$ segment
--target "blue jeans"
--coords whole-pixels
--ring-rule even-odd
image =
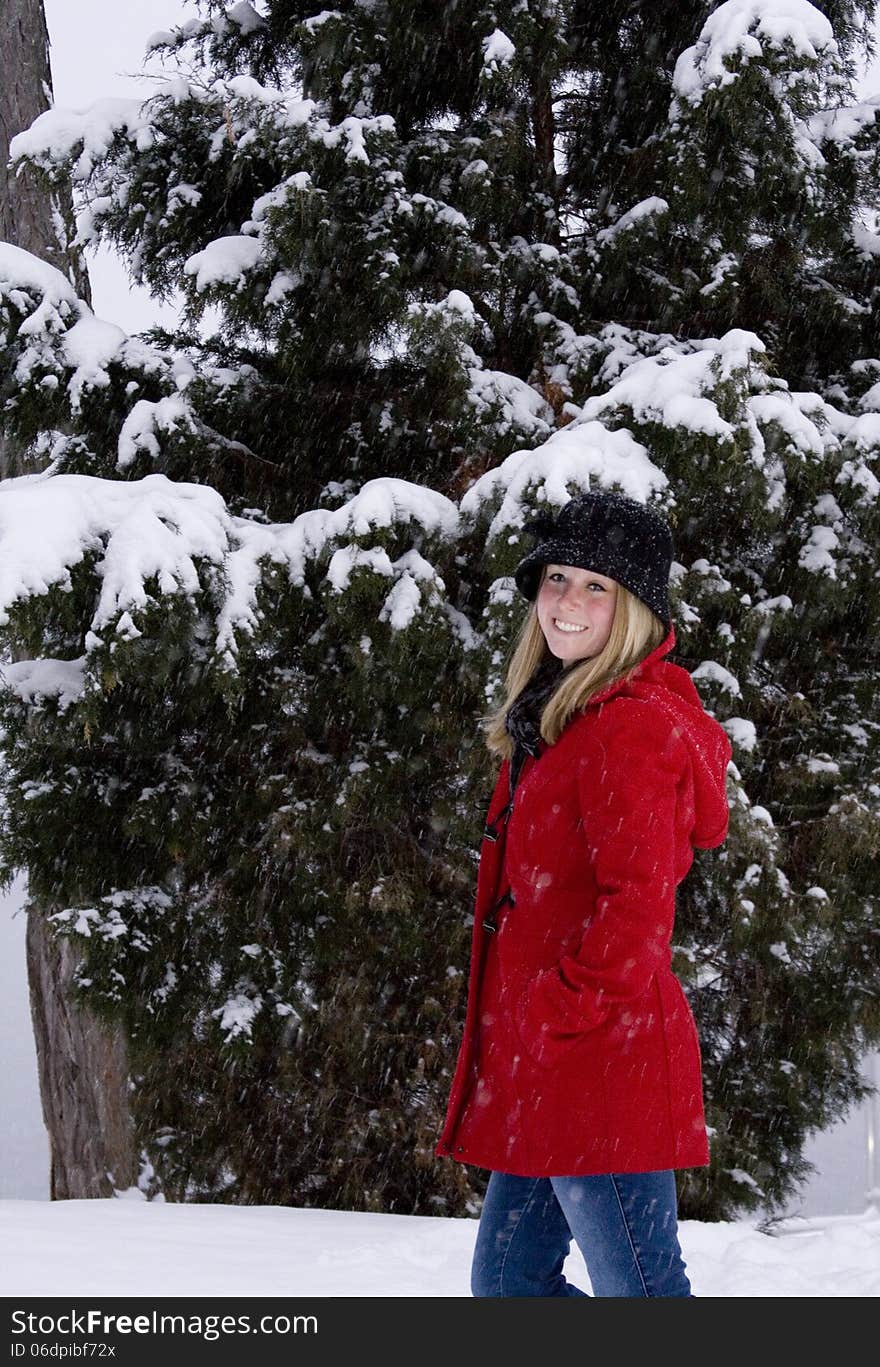
[[[561,1271],[573,1237],[584,1258],[595,1297],[688,1297],[692,1295],[677,1236],[677,1197],[673,1170],[631,1174],[538,1178],[492,1172],[479,1221],[471,1273],[471,1287],[474,1297],[579,1296],[587,1294],[567,1281]]]

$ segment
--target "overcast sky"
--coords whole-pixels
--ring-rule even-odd
[[[80,0],[44,0],[51,45],[52,72],[56,104],[77,108],[103,96],[136,94],[141,86],[132,79],[141,69],[146,40],[157,30],[172,28],[184,18],[197,14],[196,5],[177,0]]]
[[[44,0],[51,50],[51,64],[55,103],[57,107],[82,108],[103,97],[145,95],[151,85],[143,76],[146,41],[156,31],[169,28],[198,13],[196,5],[178,0]],[[122,262],[106,249],[89,258],[89,267],[95,313],[134,333],[158,322],[172,326],[177,314],[172,308],[160,308],[145,291],[132,287]],[[147,66],[159,70],[155,60]]]

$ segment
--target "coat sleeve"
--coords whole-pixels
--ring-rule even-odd
[[[611,1008],[640,997],[668,956],[675,914],[675,825],[677,784],[688,758],[664,718],[633,715],[633,709],[618,704],[610,721],[602,723],[579,756],[577,777],[584,836],[596,884],[596,904],[577,949],[530,980],[514,1007],[514,1022],[523,1046],[537,1063],[551,1067],[581,1036],[604,1022]]]

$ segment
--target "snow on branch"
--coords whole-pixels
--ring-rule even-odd
[[[869,261],[873,258],[880,257],[880,233],[867,228],[860,224],[855,224],[852,230],[852,241],[861,261]]]
[[[124,331],[115,325],[86,312],[64,335],[62,342],[62,358],[73,371],[68,387],[72,411],[76,412],[80,408],[83,391],[87,388],[103,387],[109,384],[108,366],[123,350],[128,339]]]
[[[344,17],[341,12],[337,10],[324,10],[316,15],[310,16],[303,20],[303,28],[312,34],[327,23],[336,20],[340,20]]]
[[[34,707],[49,697],[57,699],[59,712],[64,712],[70,704],[84,694],[86,683],[86,656],[71,660],[57,659],[48,657],[7,663],[0,667],[0,681],[23,701]]]
[[[30,335],[45,330],[61,332],[68,326],[71,319],[85,316],[87,307],[78,297],[70,281],[55,267],[17,246],[6,242],[0,242],[0,298],[6,295],[20,312],[26,313],[31,309],[36,310],[19,328],[20,335]]]
[[[205,20],[194,18],[188,20],[173,30],[161,30],[153,33],[148,39],[146,45],[147,57],[154,51],[209,37],[225,37],[235,29],[246,37],[266,26],[266,21],[247,0],[239,0],[224,11]]]
[[[499,68],[511,65],[516,53],[516,47],[509,37],[500,29],[495,28],[493,32],[482,39],[483,59],[483,74],[494,74]]]
[[[14,378],[19,387],[27,386],[34,372],[40,372],[41,383],[50,389],[57,386],[60,371],[70,370],[69,393],[72,411],[79,407],[83,389],[90,384],[101,385],[108,383],[106,368],[127,341],[126,334],[116,326],[98,319],[76,294],[69,280],[53,266],[12,244],[0,242],[0,311],[6,302],[23,318],[14,332],[20,347],[15,363]]]
[[[137,401],[123,423],[119,434],[117,446],[117,468],[123,470],[134,462],[140,451],[144,451],[157,460],[162,449],[155,433],[182,430],[194,434],[200,430],[193,411],[180,394],[175,394],[163,398],[155,402],[144,400]]]
[[[880,116],[880,95],[872,95],[854,104],[817,112],[803,122],[808,135],[817,145],[826,142],[837,144],[848,144],[864,130],[873,126]]]
[[[239,28],[243,33],[248,34],[266,26],[266,21],[247,0],[237,0],[226,12],[225,17],[229,23]]]
[[[90,628],[96,636],[126,612],[136,613],[151,602],[146,583],[154,578],[161,594],[195,594],[201,586],[197,563],[199,559],[221,566],[230,547],[229,520],[221,495],[206,485],[174,483],[159,473],[131,482],[104,480],[87,475],[26,475],[0,483],[0,624],[5,624],[15,603],[57,587],[67,591],[71,586],[71,571],[90,553],[96,554],[100,586]]]
[[[302,514],[291,523],[261,529],[271,532],[276,548],[273,558],[286,562],[291,582],[304,585],[307,563],[321,555],[331,543],[343,546],[355,540],[400,526],[414,525],[420,534],[454,541],[459,531],[459,515],[455,504],[437,491],[398,478],[377,478],[367,482],[359,492],[337,509],[313,509]],[[390,565],[382,562],[379,572],[388,574]]]
[[[264,106],[282,120],[286,126],[298,127],[306,123],[317,108],[316,102],[310,99],[302,99],[281,88],[263,85],[251,76],[239,75],[234,77],[215,80],[210,88],[212,96],[242,101]]]
[[[721,414],[711,395],[716,393],[719,383],[732,378],[736,372],[748,373],[752,353],[764,353],[765,346],[755,334],[734,328],[719,339],[706,339],[694,344],[697,349],[688,355],[673,347],[665,347],[657,356],[639,359],[624,370],[619,379],[607,392],[589,399],[583,409],[584,418],[604,419],[620,410],[630,413],[635,422],[651,423],[726,440],[733,439],[735,428]]]
[[[195,276],[195,288],[200,293],[217,284],[235,284],[237,288],[242,288],[246,274],[260,263],[263,253],[262,242],[252,236],[230,235],[209,242],[205,248],[191,256],[184,264],[184,274]]]
[[[567,502],[572,493],[613,486],[629,496],[646,502],[668,487],[667,476],[650,459],[648,451],[625,429],[611,431],[599,422],[578,418],[555,432],[538,449],[514,451],[501,465],[486,472],[470,487],[461,500],[462,513],[474,519],[494,508],[488,534],[490,539],[521,527],[530,507],[543,501],[555,509]]]
[[[603,245],[610,244],[623,233],[630,231],[644,220],[654,218],[668,213],[669,205],[667,201],[657,196],[651,196],[641,201],[626,212],[610,227],[600,230],[596,235],[597,242]]]
[[[788,50],[814,66],[824,56],[837,56],[838,50],[829,20],[807,0],[726,0],[708,16],[695,45],[682,52],[675,67],[673,85],[676,97],[682,102],[695,107],[701,103],[707,91],[729,85],[737,79],[736,65],[766,58],[768,52]]]
[[[14,378],[19,392],[30,386],[53,392],[64,382],[72,416],[78,414],[85,391],[110,385],[109,367],[112,363],[133,376],[148,377],[173,387],[185,385],[192,377],[193,367],[185,357],[169,355],[139,338],[128,336],[119,326],[98,318],[78,295],[65,275],[53,266],[13,244],[0,242],[0,318],[5,314],[10,354],[14,359]],[[120,438],[120,456],[128,449],[129,428],[127,423]]]
[[[32,125],[15,136],[10,143],[10,160],[14,163],[28,161],[48,172],[62,166],[76,183],[88,180],[98,163],[106,157],[116,136],[124,133],[141,151],[151,147],[157,135],[149,117],[147,100],[127,98],[104,98],[79,111],[53,107],[39,115]]]
[[[478,366],[469,366],[467,370],[469,383],[467,401],[488,430],[489,415],[496,412],[495,427],[501,434],[515,427],[527,439],[545,439],[552,433],[554,417],[552,408],[535,388],[517,377],[506,372],[482,369]]]
[[[53,108],[40,115],[29,128],[16,135],[9,148],[12,164],[31,163],[49,173],[61,171],[83,186],[93,178],[100,165],[112,158],[114,141],[121,135],[139,152],[147,151],[164,135],[154,118],[169,102],[174,105],[190,99],[221,114],[216,131],[214,154],[231,139],[243,138],[243,147],[253,142],[255,125],[272,124],[279,135],[302,129],[311,142],[328,149],[343,148],[346,162],[369,163],[367,137],[395,133],[395,120],[388,114],[366,117],[348,116],[335,125],[318,115],[316,102],[264,85],[252,77],[243,75],[230,78],[217,78],[204,88],[177,76],[156,82],[150,94],[142,99],[108,98],[76,110]],[[92,217],[98,219],[106,204],[100,199],[92,208]],[[90,222],[87,208],[83,233],[88,233]]]
[[[285,566],[290,582],[304,589],[307,564],[328,556],[327,582],[337,593],[347,586],[343,563],[333,552],[353,553],[351,542],[406,527],[416,543],[429,538],[456,539],[460,519],[455,505],[435,491],[395,478],[372,479],[340,509],[312,509],[288,524],[262,524],[231,515],[220,495],[207,485],[174,482],[159,473],[131,482],[43,473],[0,482],[0,625],[7,623],[16,604],[56,588],[70,592],[72,570],[93,553],[96,600],[86,634],[87,652],[101,646],[108,630],[127,640],[138,635],[137,618],[160,596],[191,598],[208,590],[216,605],[216,653],[224,669],[234,670],[238,633],[251,633],[257,623],[257,594],[264,575],[274,566]],[[418,583],[428,581],[439,590],[444,586],[431,565],[413,547],[392,563],[385,550],[375,548],[373,569],[398,582],[381,615],[397,630],[409,624],[419,603]],[[45,693],[46,676],[35,677],[23,670],[8,681],[18,688]]]

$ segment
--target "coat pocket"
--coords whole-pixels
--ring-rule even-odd
[[[516,1036],[532,1063],[542,1070],[553,1069],[568,1059],[577,1046],[585,1041],[588,1032],[575,1030],[567,1031],[563,1034],[553,1029],[550,1023],[541,1013],[538,996],[542,982],[557,970],[554,964],[526,982],[513,1000],[510,1012]]]

